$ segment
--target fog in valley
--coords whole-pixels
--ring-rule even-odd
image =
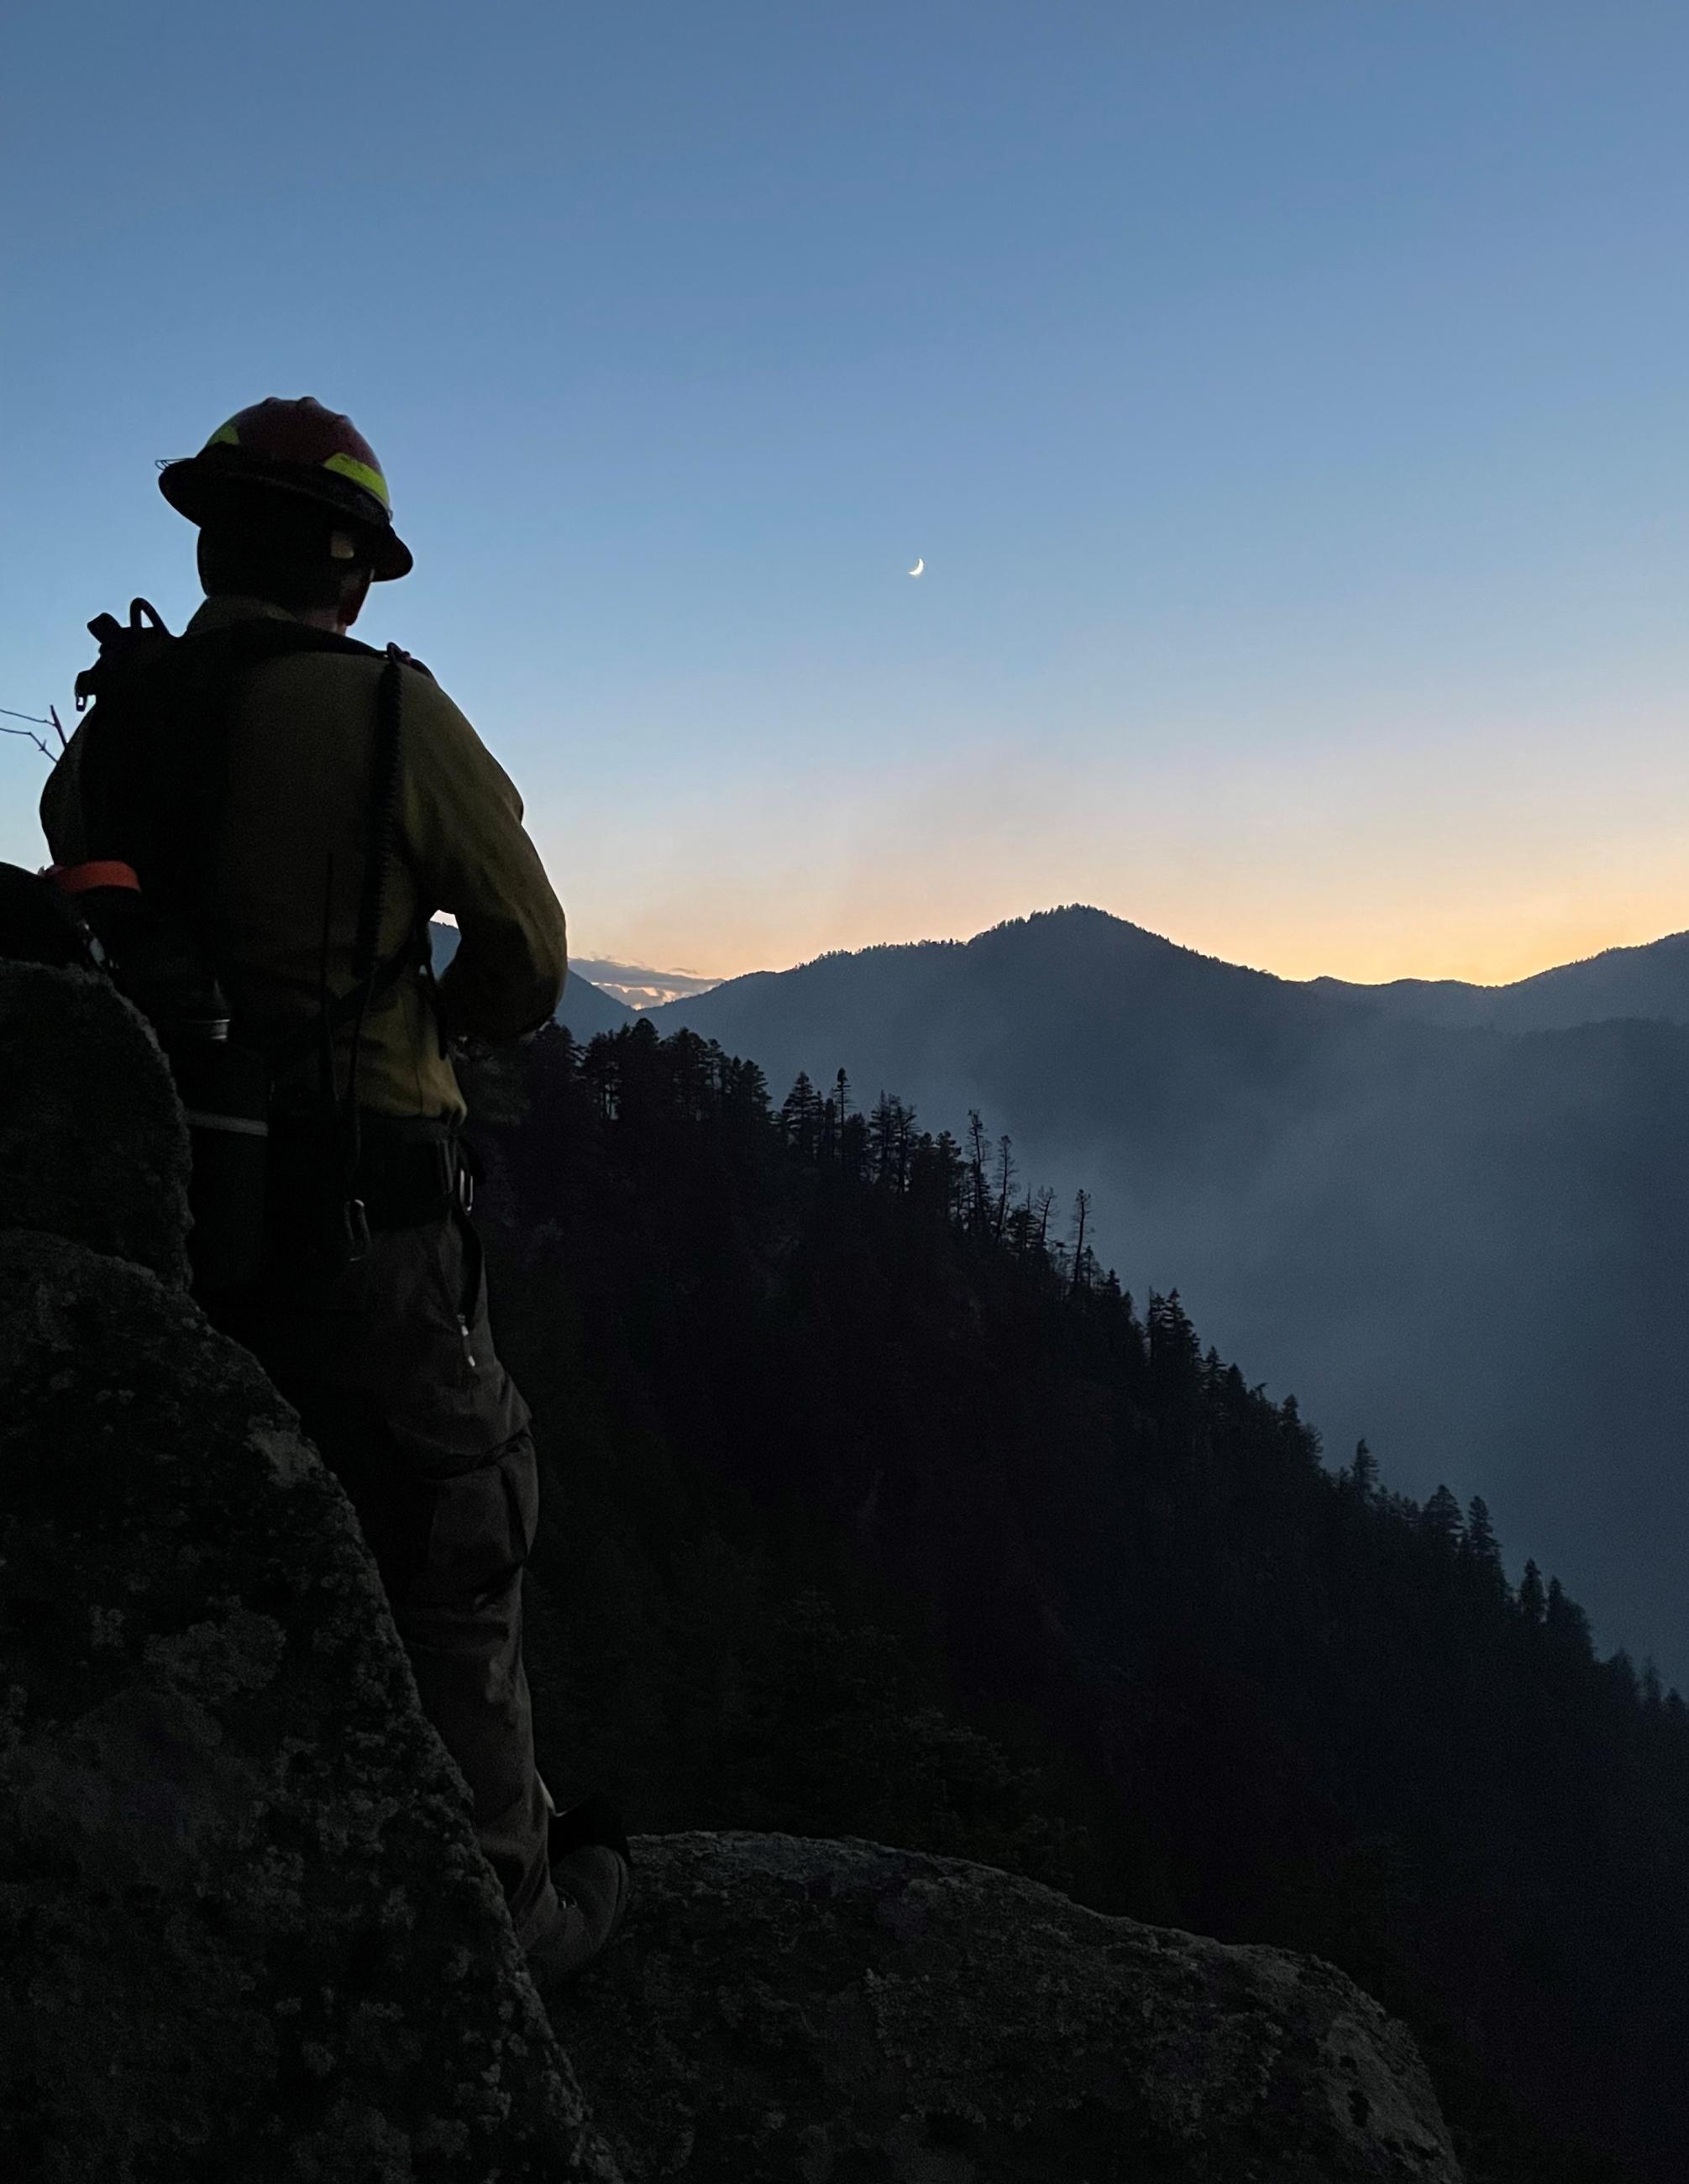
[[[844,1067],[859,1107],[887,1089],[914,1103],[924,1125],[964,1137],[970,1108],[1012,1140],[1017,1189],[1056,1186],[1059,1219],[1083,1186],[1098,1256],[1138,1297],[1178,1290],[1202,1338],[1277,1396],[1294,1392],[1335,1465],[1366,1438],[1390,1486],[1424,1501],[1440,1483],[1488,1503],[1514,1578],[1531,1556],[1589,1611],[1600,1647],[1654,1659],[1666,1682],[1689,1687],[1689,1605],[1681,1598],[1678,1546],[1689,1523],[1689,1364],[1681,1339],[1689,1293],[1689,1028],[1613,1013],[1645,1003],[1689,1017],[1689,953],[1675,939],[1499,989],[1298,984],[1198,956],[1099,912],[1075,908],[998,928],[973,940],[831,956],[784,974],[759,974],[651,1012],[660,1031],[683,1022],[762,1063],[777,1103],[801,1069],[825,1089]]]

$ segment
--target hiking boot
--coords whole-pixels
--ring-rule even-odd
[[[537,1982],[550,1985],[571,1975],[599,1954],[618,1930],[632,1893],[630,1862],[616,1849],[599,1843],[583,1843],[551,1862],[551,1875],[560,1903],[557,1921],[527,1953],[527,1964]]]
[[[557,1922],[528,1953],[528,1965],[538,1981],[550,1982],[568,1976],[599,1954],[618,1930],[632,1893],[631,1853],[619,1811],[602,1793],[594,1791],[560,1814],[547,1791],[549,1864],[560,1906]]]

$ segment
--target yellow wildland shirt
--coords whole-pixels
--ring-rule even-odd
[[[241,678],[230,728],[228,779],[204,894],[207,941],[238,1018],[265,1042],[309,1025],[315,1016],[323,969],[331,998],[348,990],[372,826],[369,803],[382,658],[309,651],[265,660]],[[400,794],[377,956],[385,961],[427,916],[443,910],[456,920],[461,941],[439,984],[446,1032],[504,1042],[543,1025],[560,1000],[567,971],[566,917],[525,828],[518,792],[456,706],[423,671],[404,671]],[[358,1072],[358,1105],[392,1116],[462,1117],[465,1107],[420,970],[407,969],[395,985],[369,1007]],[[83,739],[79,730],[51,774],[41,803],[42,822],[54,861],[74,865],[87,855],[78,783]],[[206,601],[188,625],[185,638],[256,618],[298,620],[262,601],[222,597]],[[306,1108],[316,1093],[315,1059],[293,1071],[278,1090],[277,1106]],[[337,1089],[344,1089],[354,1035],[348,1024],[335,1034]]]

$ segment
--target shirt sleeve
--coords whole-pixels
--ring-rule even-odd
[[[403,829],[417,885],[430,904],[454,916],[461,935],[457,952],[440,978],[440,1004],[448,1036],[468,1034],[494,1042],[510,1041],[539,1028],[552,1017],[562,995],[567,972],[566,918],[536,850],[522,825],[523,805],[515,787],[458,708],[431,681],[407,676]]]

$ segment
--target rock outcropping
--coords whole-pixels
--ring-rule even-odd
[[[704,2184],[993,2184],[993,2181],[1458,2184],[1458,2172],[1421,2063],[1407,2036],[1344,1977],[1318,1962],[1106,1919],[995,1869],[858,1842],[705,1833],[635,1840],[638,1889],[627,1925],[609,1953],[543,2008],[471,1828],[466,1787],[429,1725],[348,1503],[252,1359],[210,1330],[183,1289],[186,1139],[160,1057],[142,1023],[98,978],[0,963],[0,1136],[12,1227],[0,1245],[0,2173],[44,2180],[345,2179],[348,2184],[479,2184],[538,2177]]]
[[[1237,1947],[1084,1909],[1055,1892],[986,1866],[872,1845],[778,1836],[688,1834],[636,1840],[641,1888],[620,1945],[552,2008],[552,2018],[627,2176],[718,2184],[835,2184],[870,2177],[909,2184],[1323,2184],[1323,2180],[1451,2180],[1459,2176],[1418,2053],[1408,2036],[1339,1971],[1316,1960],[1266,1947]]]

